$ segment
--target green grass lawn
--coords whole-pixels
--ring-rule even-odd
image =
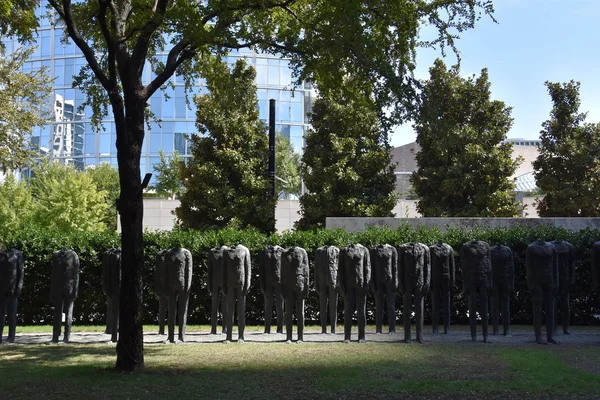
[[[363,344],[321,343],[285,344],[281,343],[227,344],[145,345],[145,371],[131,374],[114,372],[115,350],[112,345],[28,345],[0,346],[0,399],[40,398],[49,399],[160,398],[257,399],[304,398],[334,399],[443,398],[458,399],[597,398],[600,393],[600,346],[490,346],[475,344],[418,345],[372,343]]]

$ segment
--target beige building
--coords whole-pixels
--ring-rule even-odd
[[[515,159],[520,156],[523,160],[512,177],[516,180],[518,192],[527,192],[532,191],[536,188],[535,181],[533,174],[533,163],[539,154],[538,147],[540,141],[532,139],[508,139],[507,142],[513,143],[513,158]],[[415,142],[391,149],[393,163],[398,163],[395,170],[397,185],[397,190],[401,195],[401,199],[405,199],[410,196],[410,179],[412,172],[417,170],[417,165],[415,157],[416,153],[420,150],[420,146]]]

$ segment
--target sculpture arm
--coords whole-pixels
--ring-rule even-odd
[[[373,260],[372,265],[371,277],[370,286],[372,292],[376,294],[377,288],[377,265],[376,257],[374,257],[375,251],[371,250],[367,251],[368,254],[369,252],[370,260]]]
[[[244,258],[245,278],[244,294],[248,294],[251,284],[251,262],[249,250],[246,250],[245,253],[246,253]]]
[[[394,288],[395,292],[398,288],[399,284],[398,279],[398,253],[395,247],[392,246],[392,272],[393,276],[392,276]]]
[[[80,269],[80,261],[78,255],[75,255],[74,265],[75,267],[75,271],[77,271],[74,278],[74,297],[78,296],[79,281]]]
[[[576,248],[572,245],[570,245],[569,248],[570,252],[569,263],[569,271],[570,273],[569,277],[569,281],[570,285],[574,286],[575,285],[576,273]]]
[[[212,287],[213,279],[213,267],[214,269],[213,255],[209,253],[207,261],[207,288],[209,293],[212,297],[212,293],[213,289]]]
[[[511,250],[508,266],[508,278],[507,276],[508,288],[509,292],[513,292],[514,290],[514,282],[515,278],[514,267],[514,258]]]
[[[23,287],[24,275],[24,258],[22,252],[18,251],[20,252],[17,252],[17,285],[15,293],[18,296],[21,292]]]
[[[428,247],[425,247],[424,262],[423,270],[424,278],[422,293],[426,293],[429,292],[430,288],[431,274],[431,260],[430,251]]]
[[[461,248],[460,254],[462,270],[462,280],[463,290],[465,293],[469,293],[470,289],[470,279],[469,268],[468,263],[466,259],[466,253],[463,245]]]
[[[266,280],[266,276],[267,270],[266,266],[268,259],[267,254],[265,250],[264,250],[259,253],[259,282],[261,293],[265,294],[267,285]]]
[[[455,287],[456,281],[456,267],[455,262],[454,251],[450,246],[449,261],[449,266],[450,280],[449,285],[451,289],[451,290]]]
[[[488,290],[493,288],[493,277],[491,261],[491,251],[488,249],[486,261],[486,274],[488,286]]]
[[[344,255],[342,251],[341,250],[339,254],[338,275],[338,282],[341,295],[345,295],[345,282],[346,276],[345,259]]]
[[[553,252],[553,278],[555,286],[554,291],[555,294],[557,294],[559,290],[559,282],[560,277],[559,272],[559,266],[558,253],[554,247]]]
[[[185,291],[189,291],[191,287],[193,268],[193,260],[190,252],[186,250],[185,253]]]
[[[320,275],[321,269],[321,264],[320,266],[321,261],[320,258],[321,258],[319,249],[318,248],[315,255],[314,268],[314,278],[316,291],[320,293],[321,283],[321,279]]]
[[[404,278],[405,274],[404,249],[402,246],[399,246],[397,250],[398,258],[398,287],[401,294],[405,293],[404,292]]]
[[[310,278],[309,279],[310,272],[308,256],[306,252],[307,251],[303,251],[303,274],[305,278],[305,282],[303,293],[303,298],[307,298],[309,290]]]
[[[535,281],[533,275],[533,265],[532,254],[531,256],[527,250],[526,253],[526,279],[529,291],[531,292],[535,285]]]
[[[371,270],[370,255],[368,249],[365,249],[365,250],[363,258],[363,278],[364,276],[363,289],[367,292],[368,292],[370,284],[371,284]]]
[[[109,296],[111,291],[110,288],[110,273],[109,271],[110,265],[108,253],[109,252],[105,252],[102,257],[102,288],[105,295]]]

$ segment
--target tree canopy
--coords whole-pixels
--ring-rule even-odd
[[[209,93],[196,97],[198,134],[192,137],[191,152],[193,156],[186,165],[181,165],[182,177],[186,192],[180,197],[181,205],[175,210],[183,228],[224,227],[233,221],[241,227],[251,226],[264,231],[272,231],[274,227],[274,211],[275,201],[270,192],[270,184],[267,178],[268,154],[268,137],[266,127],[259,117],[254,68],[248,67],[244,60],[238,60],[231,70],[226,63],[216,60],[206,74],[206,83]]]
[[[157,195],[171,199],[181,195],[185,189],[181,177],[181,172],[182,164],[184,161],[180,154],[176,151],[167,156],[161,148],[159,154],[160,159],[158,164],[153,165],[156,181],[151,187],[156,191]]]
[[[300,229],[306,229],[325,226],[325,217],[363,216],[377,216],[381,217],[394,216],[391,212],[397,201],[396,182],[387,135],[378,118],[375,104],[370,97],[357,93],[352,96],[345,96],[339,91],[336,96],[318,98],[313,105],[311,116],[311,127],[305,138],[306,144],[302,158],[302,174],[307,191],[299,198],[302,216],[295,226]]]
[[[300,157],[300,154],[296,152],[290,140],[279,132],[276,135],[276,150],[275,154],[276,176],[287,182],[287,184],[279,180],[276,180],[276,193],[280,195],[286,193],[297,196],[301,195]]]
[[[511,159],[512,144],[505,142],[513,121],[510,108],[501,101],[491,99],[490,85],[486,68],[482,70],[479,77],[462,78],[457,67],[448,69],[439,58],[430,69],[430,78],[424,82],[415,125],[417,136],[416,141],[422,149],[416,154],[418,169],[410,179],[420,200],[417,206],[418,211],[426,217],[453,217],[458,216],[481,217],[487,216],[510,217],[516,215],[518,211],[514,198],[515,182],[510,178],[514,173],[520,161]]]
[[[201,70],[194,68],[195,62],[204,60],[210,52],[224,53],[231,49],[252,48],[290,58],[298,81],[305,79],[315,82],[323,93],[337,86],[348,75],[354,76],[367,90],[372,91],[380,110],[391,105],[391,119],[399,120],[411,110],[415,92],[412,70],[415,66],[416,46],[454,46],[457,34],[472,27],[481,13],[493,13],[492,0],[385,0],[375,3],[358,0],[210,0],[206,1],[140,0],[82,0],[74,3],[70,0],[47,0],[68,35],[82,52],[88,64],[77,78],[76,85],[86,92],[97,123],[109,104],[115,122],[116,142],[121,188],[119,203],[122,229],[123,267],[119,341],[117,345],[117,369],[132,370],[143,367],[142,303],[143,241],[142,217],[143,210],[140,156],[143,145],[147,101],[176,73],[188,84],[194,83]],[[427,23],[440,33],[434,42],[419,39],[419,24]],[[145,69],[148,65],[153,71],[152,79],[145,81]]]
[[[545,195],[536,205],[540,217],[595,217],[600,215],[600,124],[585,123],[586,113],[579,113],[580,103],[580,82],[571,81],[567,83],[545,82],[553,104],[549,119],[542,124],[543,129],[540,133],[541,142],[537,159],[533,163],[537,185]]]
[[[4,55],[0,49],[0,112],[0,166],[4,169],[19,169],[31,160],[32,154],[29,149],[29,139],[32,129],[48,122],[49,111],[48,97],[50,93],[52,81],[49,77],[45,68],[29,72],[22,71],[23,66],[34,50],[30,49],[18,49],[8,55]]]

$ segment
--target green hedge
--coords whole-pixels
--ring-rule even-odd
[[[470,230],[450,229],[443,233],[436,229],[415,230],[407,226],[401,226],[398,230],[372,229],[362,233],[349,233],[338,230],[326,230],[291,232],[269,237],[257,231],[247,230],[148,232],[144,235],[145,258],[144,281],[144,322],[150,324],[157,320],[158,305],[153,288],[154,255],[158,250],[173,247],[185,247],[192,253],[194,260],[194,272],[188,319],[188,323],[209,323],[210,301],[206,287],[206,256],[210,248],[219,245],[233,245],[241,243],[250,249],[253,259],[253,284],[247,299],[247,318],[250,323],[260,323],[263,319],[263,298],[259,288],[256,263],[258,251],[268,244],[278,244],[283,247],[298,246],[305,248],[312,261],[315,249],[323,245],[345,246],[350,243],[359,243],[368,246],[384,243],[395,245],[410,242],[434,243],[440,240],[451,245],[457,253],[457,287],[453,297],[453,321],[466,323],[466,302],[462,294],[459,252],[461,244],[472,239],[480,239],[492,244],[506,244],[514,250],[516,272],[515,293],[511,302],[512,323],[531,323],[531,305],[525,277],[525,249],[528,244],[536,239],[551,240],[557,239],[569,241],[577,248],[576,286],[572,293],[572,324],[593,324],[599,321],[593,316],[600,314],[591,286],[590,253],[592,244],[600,239],[600,231],[587,229],[575,232],[553,227],[534,229],[527,228]],[[53,307],[49,299],[49,281],[52,253],[63,247],[71,248],[78,253],[81,263],[80,289],[74,312],[76,322],[84,324],[103,324],[105,316],[105,300],[101,286],[101,255],[106,248],[119,246],[119,237],[116,233],[72,234],[30,228],[17,232],[0,233],[0,242],[4,248],[16,248],[22,250],[26,258],[24,288],[20,299],[19,310],[20,322],[26,324],[51,323]],[[312,289],[306,303],[306,318],[318,322],[318,296]],[[369,319],[374,320],[374,301],[370,294],[367,310]],[[397,308],[400,318],[401,300],[398,296]],[[426,313],[431,309],[428,296],[426,302]],[[340,298],[339,311],[342,317],[343,303]],[[314,276],[311,271],[311,282]]]

